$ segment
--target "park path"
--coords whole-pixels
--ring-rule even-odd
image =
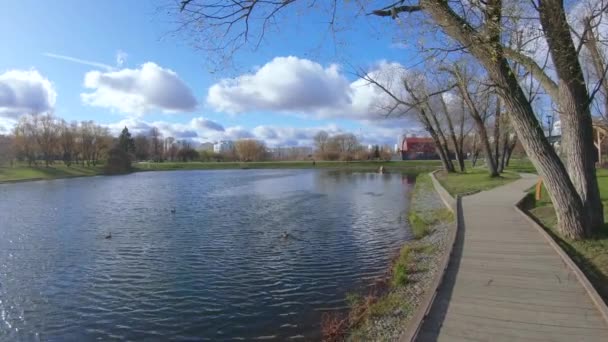
[[[537,176],[523,175],[521,179],[501,187],[462,198],[463,225],[458,233],[452,256],[442,285],[418,336],[417,341],[603,341],[608,341],[608,325],[581,284],[556,252],[543,237],[514,207],[514,203],[522,197],[522,192],[535,184]]]

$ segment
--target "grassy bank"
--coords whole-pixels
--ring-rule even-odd
[[[14,182],[38,180],[44,180],[75,177],[90,176],[100,175],[102,171],[101,167],[86,167],[73,165],[69,167],[59,163],[56,163],[49,167],[42,166],[30,167],[22,165],[18,165],[13,167],[0,167],[0,183],[5,182]]]
[[[343,169],[361,171],[376,171],[382,164],[388,172],[400,172],[404,171],[415,173],[422,171],[432,170],[440,166],[439,161],[400,161],[378,162],[374,161],[356,162],[344,162],[318,161],[314,164],[310,161],[304,161],[288,162],[277,161],[273,162],[249,162],[245,163],[235,162],[192,162],[134,163],[133,172],[156,171],[192,170],[250,169]],[[101,167],[90,167],[74,166],[68,167],[58,162],[48,167],[43,166],[31,167],[20,164],[10,167],[0,167],[0,183],[34,180],[43,180],[72,177],[100,175],[103,171]]]
[[[508,171],[504,172],[498,177],[489,177],[488,173],[486,169],[474,168],[476,169],[470,169],[463,173],[451,173],[441,172],[437,173],[437,179],[448,192],[453,195],[461,194],[474,191],[481,191],[486,190],[506,184],[520,178],[520,177],[516,172]]]
[[[346,333],[348,340],[356,341],[375,340],[396,340],[403,332],[423,296],[425,289],[429,287],[438,271],[440,258],[446,250],[447,245],[448,229],[453,221],[453,215],[443,204],[434,189],[429,174],[421,174],[417,178],[415,187],[411,195],[411,203],[409,216],[410,226],[412,230],[412,239],[404,244],[394,255],[385,275],[379,279],[369,288],[360,293],[351,294],[346,297],[351,311],[344,318],[326,317],[323,323],[324,336],[329,340],[341,340]]]
[[[546,189],[543,187],[540,201],[534,201],[534,189],[530,190],[531,206],[528,211],[535,217],[536,217],[560,245],[580,267],[594,285],[604,299],[608,304],[608,220],[606,222],[598,235],[592,239],[577,241],[561,237],[556,229],[557,220],[554,209],[552,205]],[[608,170],[600,169],[597,173],[597,177],[600,189],[600,193],[604,208],[604,215],[606,220],[608,217]]]

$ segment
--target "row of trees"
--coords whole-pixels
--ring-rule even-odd
[[[49,113],[41,115],[25,115],[21,116],[15,126],[11,135],[0,135],[0,164],[8,164],[15,160],[25,162],[30,166],[36,166],[42,163],[48,167],[59,160],[69,167],[73,164],[80,164],[84,166],[96,166],[99,162],[107,160],[109,151],[115,147],[127,153],[130,160],[177,161],[190,161],[199,159],[199,153],[192,145],[191,141],[177,141],[172,137],[164,138],[157,128],[153,128],[146,134],[142,134],[132,137],[126,126],[118,138],[113,137],[108,128],[90,121],[74,122],[69,123]]]
[[[592,137],[592,108],[602,112],[608,109],[608,91],[605,37],[600,32],[608,5],[605,0],[591,0],[581,3],[579,16],[568,18],[564,0],[503,1],[499,0],[465,1],[423,0],[374,2],[329,1],[330,28],[341,27],[339,19],[356,17],[359,12],[390,19],[399,24],[412,23],[410,30],[405,30],[418,44],[407,44],[419,48],[420,55],[428,57],[421,65],[424,87],[419,88],[411,79],[401,82],[407,96],[394,96],[391,112],[402,115],[414,111],[425,128],[434,139],[440,153],[445,155],[450,143],[458,156],[460,130],[452,133],[447,122],[447,133],[435,129],[442,125],[429,114],[434,91],[427,86],[429,74],[436,72],[440,81],[458,94],[477,130],[491,175],[498,174],[502,158],[498,154],[512,146],[509,140],[494,148],[485,137],[479,121],[483,123],[484,103],[489,102],[495,113],[508,118],[506,123],[517,137],[544,181],[556,210],[559,230],[565,236],[578,239],[594,235],[604,223],[603,210],[596,177],[594,148]],[[199,0],[184,0],[176,8],[183,20],[182,28],[191,29],[197,42],[209,43],[210,51],[232,53],[242,47],[255,47],[264,40],[270,24],[282,25],[283,12],[296,7],[303,1],[252,2],[245,0],[236,0],[221,6]],[[534,101],[538,95],[555,109],[561,120],[564,161],[558,155],[545,136]],[[495,116],[495,132],[504,137],[503,121]],[[446,170],[452,171],[448,158],[443,158]],[[433,40],[419,39],[427,36],[432,31]],[[389,95],[396,92],[387,88]],[[310,5],[310,11],[318,7]],[[401,31],[396,24],[395,32]],[[220,60],[225,61],[225,53]]]
[[[320,130],[313,138],[315,149],[315,158],[323,160],[341,160],[345,161],[378,159],[389,160],[392,158],[392,152],[390,146],[375,146],[370,150],[361,145],[357,137],[351,133],[344,133],[331,136],[326,131]]]
[[[3,137],[3,159],[10,161],[14,158],[27,162],[29,166],[36,165],[41,161],[47,166],[52,164],[59,159],[69,166],[74,163],[79,163],[83,165],[96,165],[98,161],[105,158],[105,154],[111,146],[113,139],[108,129],[91,121],[75,122],[69,123],[50,114],[42,115],[25,115],[20,118],[13,130],[13,135]]]

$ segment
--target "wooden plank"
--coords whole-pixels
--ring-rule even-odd
[[[444,281],[418,336],[418,341],[511,341],[515,340],[532,341],[608,341],[608,323],[572,268],[536,230],[514,208],[512,204],[523,196],[523,191],[533,185],[536,180],[536,176],[524,178],[506,186],[462,199],[464,222],[460,244],[455,245]]]

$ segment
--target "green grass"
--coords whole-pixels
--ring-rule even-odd
[[[481,191],[486,190],[506,184],[520,178],[520,177],[517,173],[510,171],[503,172],[499,177],[490,177],[486,169],[479,169],[475,168],[464,173],[448,173],[442,172],[436,173],[437,178],[442,185],[450,194],[454,195],[475,191]]]
[[[580,267],[594,285],[604,300],[608,302],[608,219],[601,229],[597,236],[592,239],[580,240],[573,240],[561,237],[557,229],[557,220],[555,212],[545,187],[543,187],[540,201],[533,201],[532,208],[529,210],[532,215],[537,218],[560,245]],[[605,220],[608,218],[608,170],[604,169],[598,169],[597,176],[601,199],[603,203]],[[535,189],[530,189],[530,196],[533,200]]]
[[[427,235],[431,232],[432,227],[442,222],[448,222],[453,220],[453,213],[447,208],[443,207],[436,209],[425,209],[419,208],[418,204],[422,202],[427,201],[426,196],[429,192],[435,192],[430,176],[427,174],[421,174],[416,178],[416,182],[410,202],[413,204],[408,213],[408,221],[415,239],[420,239]]]
[[[375,303],[370,306],[369,311],[369,315],[373,317],[379,317],[388,315],[392,315],[396,310],[408,310],[408,305],[404,302],[402,297],[398,294],[392,292],[378,299]]]
[[[102,173],[101,167],[86,167],[73,165],[69,168],[62,163],[56,163],[47,168],[43,165],[36,167],[31,167],[20,165],[13,167],[0,167],[0,183],[5,182],[10,182],[34,180],[46,180],[51,179],[98,175]]]
[[[317,161],[313,167],[312,161],[303,161],[287,162],[278,161],[274,162],[249,162],[245,163],[235,162],[193,162],[133,163],[133,172],[153,171],[198,170],[243,169],[342,169],[356,171],[376,171],[382,164],[390,172],[398,172],[417,173],[432,170],[440,166],[439,161],[396,161],[382,162],[376,161],[354,162],[343,162]],[[24,164],[18,164],[13,167],[0,167],[0,182],[8,182],[63,178],[79,176],[90,176],[102,174],[102,167],[87,167],[77,166],[67,167],[61,162],[56,162],[48,168],[43,166],[29,167]]]
[[[511,160],[508,167],[506,167],[506,170],[514,172],[529,173],[537,173],[536,169],[528,159],[511,159]]]
[[[406,245],[400,249],[399,254],[394,263],[392,271],[392,276],[390,282],[391,286],[396,287],[405,285],[408,281],[408,271],[411,261],[411,256],[412,250],[410,246]]]

